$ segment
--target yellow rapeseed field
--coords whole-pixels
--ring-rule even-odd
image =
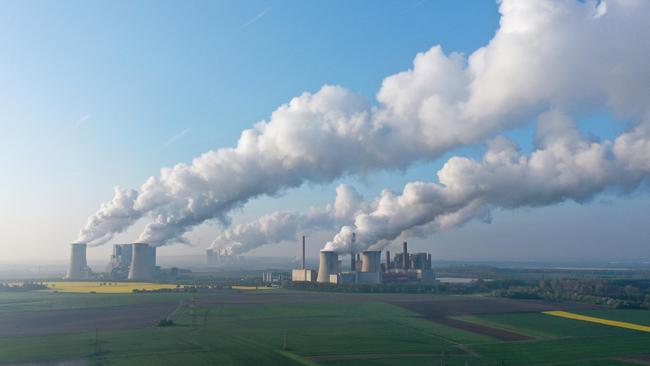
[[[44,283],[50,291],[66,292],[71,293],[89,293],[93,292],[98,293],[108,293],[112,294],[119,293],[130,293],[134,290],[148,290],[169,289],[173,289],[178,286],[175,284],[166,284],[137,282],[74,282],[63,281],[59,282],[48,282]]]
[[[633,323],[618,321],[610,320],[602,318],[592,317],[573,313],[564,311],[547,311],[543,314],[578,320],[612,326],[623,328],[636,330],[646,332],[650,332],[650,327]]]

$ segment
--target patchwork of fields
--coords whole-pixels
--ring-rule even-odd
[[[0,365],[40,361],[51,364],[65,359],[79,364],[142,365],[202,365],[207,364],[258,365],[439,365],[443,361],[448,365],[625,365],[642,364],[650,352],[650,333],[543,314],[542,311],[557,310],[650,326],[650,311],[611,310],[575,304],[559,304],[468,296],[446,296],[403,294],[350,294],[284,291],[248,291],[226,290],[208,294],[84,294],[43,292],[21,293],[0,293]],[[173,319],[176,326],[156,328],[153,321],[166,317]]]
[[[75,293],[103,293],[108,294],[131,293],[135,290],[145,290],[149,291],[167,289],[174,289],[179,286],[175,284],[167,284],[140,282],[96,282],[84,281],[80,282],[66,281],[59,281],[57,282],[46,282],[47,287],[52,291]]]

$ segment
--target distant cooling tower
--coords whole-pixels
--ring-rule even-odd
[[[381,251],[363,251],[362,254],[362,267],[361,272],[379,272],[381,267]]]
[[[337,272],[338,262],[338,256],[336,252],[330,251],[320,251],[320,262],[318,274],[317,278],[317,282],[322,283],[329,283],[329,275]]]
[[[87,264],[86,255],[86,251],[87,245],[84,243],[72,243],[71,246],[71,252],[70,263],[68,271],[66,277],[68,279],[83,279],[87,277],[89,270]]]
[[[135,243],[131,246],[133,247],[132,258],[128,278],[130,280],[149,280],[154,277],[155,259],[156,252],[155,247],[149,247],[149,245],[145,243]]]

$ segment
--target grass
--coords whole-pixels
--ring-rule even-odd
[[[139,282],[83,282],[62,281],[58,282],[46,282],[47,287],[52,291],[71,293],[93,293],[116,294],[131,293],[135,290],[144,290],[151,291],[165,289],[174,289],[179,286],[175,284],[166,284]]]
[[[526,365],[548,363],[594,361],[608,359],[619,356],[646,354],[650,351],[650,335],[643,333],[637,333],[637,335],[627,336],[611,336],[580,338],[569,338],[537,341],[515,342],[504,342],[489,344],[479,344],[471,347],[479,354],[493,361],[503,361],[510,365]]]
[[[182,307],[171,316],[177,326],[158,328],[99,332],[96,343],[95,332],[32,337],[0,337],[0,364],[44,360],[63,360],[86,359],[91,364],[134,365],[199,365],[208,364],[241,365],[366,365],[371,366],[394,365],[439,365],[443,356],[447,365],[513,365],[598,365],[619,366],[628,364],[612,358],[650,353],[650,334],[536,313],[484,315],[462,318],[528,334],[535,334],[539,338],[530,341],[506,342],[431,322],[406,309],[381,302],[354,302],[335,297],[325,302],[298,304],[218,304],[219,295],[183,294],[98,294],[41,292],[26,294],[0,294],[0,312],[10,312],[28,305],[33,311],[48,310],[42,303],[48,299],[61,308],[154,302],[193,297],[208,297],[213,303],[194,308]],[[599,317],[608,318],[643,318],[647,313],[629,313],[605,310]]]
[[[132,305],[174,301],[179,301],[183,299],[187,299],[198,295],[187,293],[142,293],[134,294],[130,293],[116,294],[65,293],[41,292],[0,292],[0,314],[4,313],[24,311],[43,311],[69,309],[94,308],[102,307]]]
[[[540,313],[507,313],[505,314],[496,314],[459,317],[463,320],[500,328],[527,335],[539,339],[550,339],[572,337],[591,337],[614,336],[634,336],[637,332],[630,330],[592,323],[584,322],[550,316]]]

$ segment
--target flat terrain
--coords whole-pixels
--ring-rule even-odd
[[[175,301],[158,303],[82,309],[57,310],[36,312],[32,311],[22,312],[0,313],[0,337],[46,335],[63,333],[86,332],[96,329],[101,331],[110,330],[141,328],[150,326],[157,320],[165,318],[179,306]]]
[[[0,365],[30,362],[51,366],[62,360],[78,365],[203,365],[208,364],[247,365],[439,365],[443,361],[449,365],[631,365],[646,361],[650,352],[650,334],[627,329],[546,315],[543,311],[562,310],[609,319],[646,324],[650,323],[650,312],[612,310],[577,304],[562,304],[471,296],[452,296],[405,294],[351,294],[273,290],[249,291],[226,290],[208,294],[69,294],[44,292],[20,293],[0,293]],[[170,327],[153,327],[153,321],[170,316],[177,325]]]

